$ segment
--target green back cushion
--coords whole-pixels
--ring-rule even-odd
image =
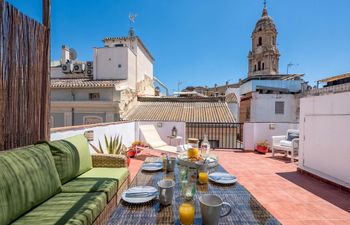
[[[49,142],[48,143],[55,161],[56,166],[60,179],[63,184],[69,181],[92,168],[92,162],[91,155],[89,149],[87,140],[84,135],[77,135],[65,139]]]
[[[61,191],[61,183],[55,167],[54,161],[50,151],[47,145],[41,144],[40,145],[30,146],[0,153],[0,225],[8,224],[24,213],[48,199],[52,196]]]

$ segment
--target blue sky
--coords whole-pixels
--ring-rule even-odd
[[[168,85],[171,91],[176,91],[178,81],[184,81],[180,88],[191,85],[206,85],[223,84],[228,80],[233,83],[247,76],[247,54],[251,47],[251,33],[262,12],[263,0],[108,0],[52,0],[52,59],[59,59],[61,45],[65,44],[76,49],[80,60],[87,60],[92,58],[92,48],[102,46],[101,40],[108,36],[123,36],[127,35],[129,24],[128,18],[129,12],[135,12],[137,16],[135,26],[136,34],[139,35],[156,60],[154,66],[156,76]],[[299,65],[290,69],[290,73],[306,73],[305,79],[314,85],[314,81],[326,77],[343,73],[350,72],[350,20],[349,16],[350,0],[268,0],[269,15],[273,17],[279,33],[277,42],[281,54],[280,63],[280,73],[286,73],[286,65],[290,62]],[[20,0],[10,0],[18,9],[37,20],[41,20],[41,0],[24,1]]]

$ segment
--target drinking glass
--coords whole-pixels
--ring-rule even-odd
[[[202,165],[201,165],[198,170],[198,182],[201,184],[207,184],[208,182],[208,168],[206,164]]]
[[[196,189],[196,185],[195,182],[192,182],[184,180],[181,184],[182,184],[182,194],[183,198],[187,199],[188,200],[194,199],[193,198],[195,194]]]
[[[187,200],[183,199],[179,207],[179,215],[180,223],[183,225],[191,225],[194,223],[195,213],[195,206],[193,201],[191,200]]]

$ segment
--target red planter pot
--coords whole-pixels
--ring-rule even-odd
[[[128,151],[127,155],[130,159],[131,158],[135,157],[136,153],[136,151],[135,150],[131,150],[129,151]]]
[[[268,147],[266,146],[257,146],[257,149],[256,150],[261,153],[267,153],[268,151]]]
[[[130,166],[131,158],[129,157],[127,157],[127,166],[129,167]]]

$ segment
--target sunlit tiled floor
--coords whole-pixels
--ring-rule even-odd
[[[292,164],[289,160],[284,160],[283,157],[272,158],[270,154],[263,155],[250,152],[234,152],[230,150],[214,151],[219,157],[219,161],[226,170],[238,177],[240,183],[246,187],[258,200],[267,209],[283,224],[345,224],[350,225],[350,193],[345,192],[306,175],[303,175],[296,172],[296,165]],[[155,151],[148,152],[139,156],[131,161],[130,167],[131,177],[135,176],[147,154],[160,155]]]

